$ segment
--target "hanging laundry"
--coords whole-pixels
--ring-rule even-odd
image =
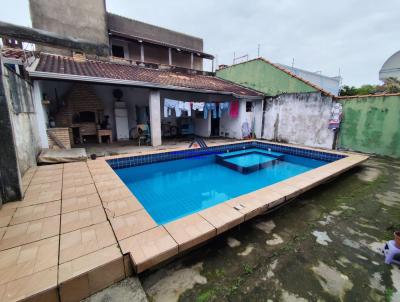
[[[183,111],[187,112],[187,113],[190,118],[191,114],[191,103],[189,102],[179,101],[178,105],[180,110]]]
[[[206,103],[204,107],[204,119],[207,119],[208,117],[208,111],[212,111],[212,118],[217,118],[217,108],[215,103]]]
[[[164,103],[164,117],[168,117],[169,116],[172,114],[172,109],[176,110],[175,111],[176,117],[180,117],[181,113],[181,111],[179,108],[179,101],[165,98]]]
[[[222,113],[223,111],[227,111],[228,113],[230,104],[229,102],[220,102],[219,105],[219,110],[218,114],[221,119]]]
[[[235,118],[237,118],[239,113],[239,101],[237,100],[235,100],[231,102],[229,111],[230,117]]]
[[[196,111],[203,111],[204,109],[204,107],[205,103],[203,102],[193,102],[192,105],[192,109]]]
[[[331,116],[329,122],[328,128],[334,130],[338,129],[340,127],[340,123],[342,118],[342,104],[340,103],[334,103],[331,110]]]

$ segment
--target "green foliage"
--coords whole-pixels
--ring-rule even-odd
[[[367,84],[357,88],[357,87],[345,85],[342,87],[339,93],[340,96],[351,96],[360,95],[381,94],[396,93],[400,93],[400,80],[395,78],[388,78],[383,85],[375,85]]]

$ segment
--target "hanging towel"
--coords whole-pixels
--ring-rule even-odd
[[[193,102],[192,105],[193,110],[198,111],[203,111],[204,109],[204,107],[205,103],[203,102]]]
[[[228,111],[229,109],[229,104],[230,106],[229,102],[220,102],[219,105],[219,112],[218,112],[220,119],[222,115],[223,110],[224,111]]]
[[[239,101],[235,100],[233,101],[232,101],[230,105],[230,109],[229,111],[230,117],[235,118],[237,118],[239,113]]]
[[[334,130],[338,129],[340,126],[340,124],[342,116],[342,104],[340,103],[335,103],[332,107],[331,112],[331,116],[329,122],[328,128]]]
[[[204,119],[207,119],[208,117],[208,111],[212,111],[212,118],[217,118],[217,108],[215,103],[206,103],[204,109]]]

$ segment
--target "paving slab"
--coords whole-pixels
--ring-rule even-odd
[[[61,234],[62,234],[93,225],[103,222],[107,220],[103,207],[100,205],[94,207],[83,209],[76,211],[61,214]]]
[[[10,226],[11,225],[19,224],[36,220],[53,216],[59,215],[61,210],[61,200],[54,201],[35,205],[25,207],[21,207],[17,208],[10,222]]]
[[[54,216],[20,224],[9,226],[5,228],[5,232],[0,242],[0,251],[25,244],[33,242],[58,235],[60,226],[60,215],[56,215],[58,216]]]
[[[59,235],[53,237],[37,241],[32,243],[1,251],[0,254],[0,285],[7,283],[38,272],[58,265]]]
[[[108,221],[84,228],[60,235],[60,251],[59,264],[64,263],[112,245],[117,242],[112,229]]]
[[[101,205],[101,202],[99,197],[97,193],[93,193],[88,195],[75,197],[65,198],[62,201],[62,213],[66,213],[85,209]]]
[[[212,225],[217,229],[217,234],[221,234],[221,233],[226,231],[243,222],[244,222],[244,215],[237,210],[223,203],[220,204],[216,205],[207,209],[203,210],[198,213],[200,215],[205,219]]]
[[[123,254],[129,253],[133,261],[136,272],[139,273],[164,261],[178,254],[178,245],[169,233],[165,229],[162,225],[157,227],[125,239],[119,242]]]
[[[119,241],[126,238],[140,233],[156,227],[158,225],[145,210],[143,209],[121,216],[111,219],[110,220],[113,229],[116,236]]]
[[[164,226],[168,232],[179,245],[179,252],[186,250],[208,240],[217,235],[217,229],[212,225],[200,215],[196,213],[182,218],[166,224]]]
[[[119,200],[112,201],[103,203],[103,206],[109,219],[110,219],[123,215],[137,211],[143,209],[143,207],[137,199],[132,194],[132,196]]]

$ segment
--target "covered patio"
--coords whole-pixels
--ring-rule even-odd
[[[261,136],[262,94],[258,92],[218,78],[207,73],[190,70],[181,71],[154,69],[126,64],[97,61],[46,54],[40,54],[33,65],[27,69],[34,82],[34,103],[43,109],[37,114],[42,148],[59,148],[61,143],[65,148],[78,147],[86,148],[89,154],[109,155],[127,152],[120,150],[146,146],[158,147],[164,145],[178,144],[187,146],[194,137],[213,138],[221,137],[230,139],[257,138]],[[232,115],[229,109],[233,103],[237,108],[236,114]],[[220,103],[230,104],[222,112]]]

